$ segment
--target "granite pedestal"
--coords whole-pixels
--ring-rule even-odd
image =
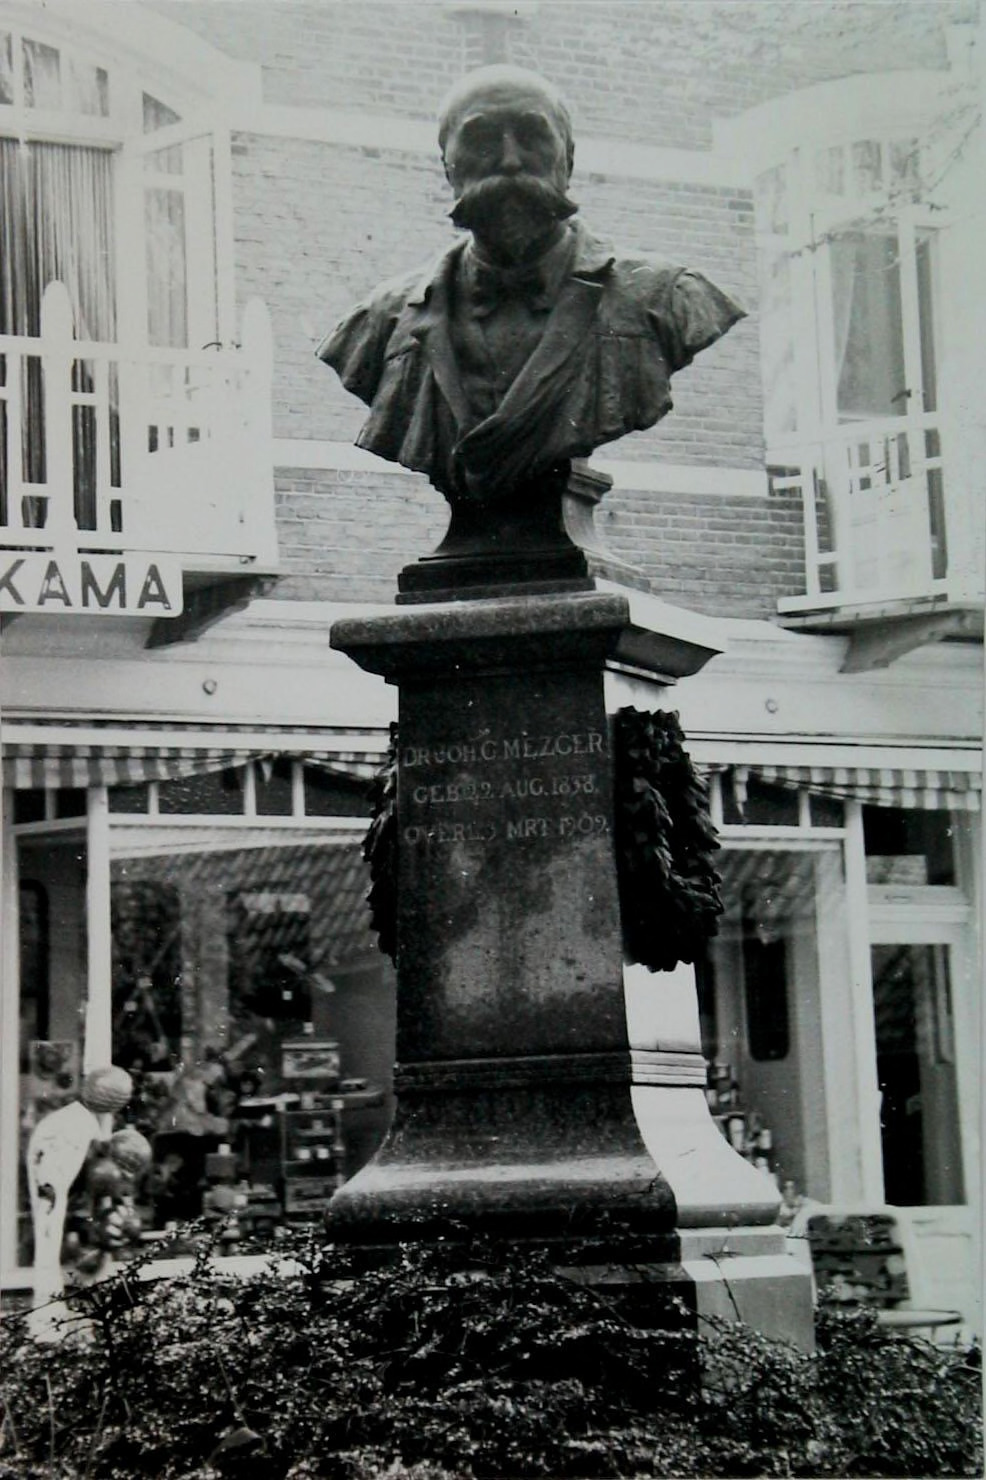
[[[783,1253],[774,1187],[730,1149],[708,1115],[696,1011],[679,1011],[634,1049],[628,1037],[613,831],[613,760],[604,697],[606,667],[626,664],[666,682],[700,667],[715,651],[634,627],[622,595],[589,591],[408,606],[382,616],[335,623],[331,644],[399,687],[397,1109],[393,1127],[378,1155],[335,1195],[328,1217],[332,1236],[372,1246],[462,1229],[555,1246],[560,1261],[588,1240],[597,1272],[646,1265],[650,1286],[683,1292],[694,1308],[743,1307],[735,1292],[744,1285],[754,1324],[808,1344],[812,1319],[807,1278]]]

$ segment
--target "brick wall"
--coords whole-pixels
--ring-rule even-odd
[[[611,490],[597,510],[595,521],[601,544],[625,565],[602,567],[601,572],[685,607],[725,616],[768,617],[774,613],[778,598],[803,591],[800,495],[773,493],[766,497],[715,496]],[[449,517],[444,501],[419,475],[280,469],[277,475],[278,525],[284,576],[275,593],[282,599],[392,600],[399,571],[404,565],[435,548],[445,531]]]
[[[775,614],[778,598],[804,592],[804,567],[800,495],[790,493],[751,497],[643,492],[613,489],[603,500],[595,520],[602,544],[641,574],[621,576],[631,584],[643,586],[670,603],[714,615],[768,618]]]
[[[421,475],[332,471],[281,468],[276,473],[276,497],[281,566],[284,576],[274,593],[281,599],[390,601],[395,594],[398,572],[404,565],[435,548],[448,525],[448,505]]]
[[[445,89],[468,67],[500,56],[544,72],[568,92],[577,126],[592,133],[678,147],[709,147],[712,121],[810,83],[860,72],[945,66],[944,26],[976,19],[977,0],[703,0],[546,0],[521,18],[504,23],[469,15],[464,7],[424,0],[314,0],[310,3],[261,0],[162,0],[152,7],[189,28],[232,56],[263,63],[265,98],[273,103],[397,112],[430,119]]]

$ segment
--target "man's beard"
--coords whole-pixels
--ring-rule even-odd
[[[519,263],[532,254],[558,223],[574,215],[579,207],[564,192],[551,182],[535,176],[510,176],[496,175],[468,186],[457,199],[450,214],[455,225],[472,231],[486,247],[499,258]]]

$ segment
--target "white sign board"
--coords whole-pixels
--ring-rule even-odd
[[[6,552],[0,553],[0,612],[82,613],[96,615],[128,614],[171,618],[180,614],[184,603],[181,561],[173,557],[128,555],[124,556],[45,552]]]

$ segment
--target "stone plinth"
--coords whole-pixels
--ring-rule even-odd
[[[337,622],[331,644],[399,687],[397,1113],[381,1152],[333,1199],[328,1226],[336,1237],[372,1244],[461,1227],[540,1242],[592,1238],[604,1262],[607,1248],[652,1266],[670,1285],[700,1288],[683,1264],[682,1227],[697,1258],[715,1262],[696,1232],[718,1224],[733,1229],[732,1250],[751,1248],[744,1266],[782,1258],[775,1189],[729,1149],[709,1117],[704,1096],[705,1073],[694,1004],[687,1024],[630,1049],[614,845],[613,763],[603,675],[613,663],[669,681],[700,668],[715,650],[634,627],[623,595],[592,592],[413,605],[379,617]]]

